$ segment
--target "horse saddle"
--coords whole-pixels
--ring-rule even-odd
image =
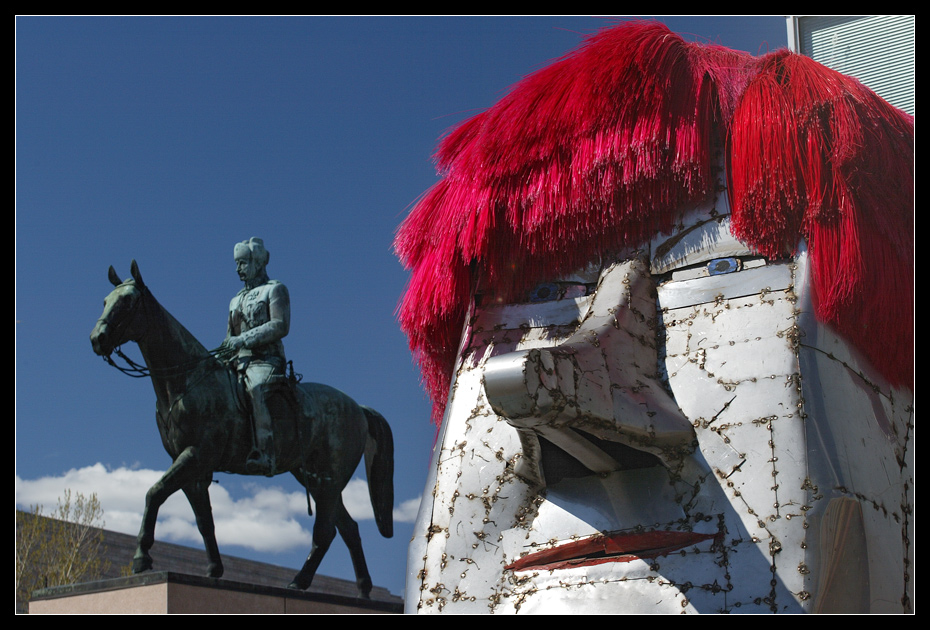
[[[280,421],[291,418],[291,414],[304,411],[303,397],[300,392],[297,382],[286,375],[273,375],[261,385],[264,401],[270,412],[275,425]],[[252,415],[252,402],[249,397],[241,374],[237,374],[235,380],[236,399],[241,412],[251,419]]]

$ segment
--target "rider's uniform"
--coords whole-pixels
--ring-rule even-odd
[[[242,379],[251,402],[254,425],[255,450],[249,459],[255,461],[261,472],[274,474],[274,448],[271,416],[265,401],[265,386],[274,376],[284,376],[286,361],[282,339],[288,333],[290,316],[289,295],[285,285],[275,280],[270,280],[256,287],[243,289],[230,301],[228,332],[227,337],[239,336],[244,343],[238,352],[235,365]]]

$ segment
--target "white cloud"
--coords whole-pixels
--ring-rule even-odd
[[[419,510],[420,502],[420,498],[409,499],[394,508],[393,515],[394,522],[415,522]]]
[[[277,552],[292,549],[304,549],[310,546],[312,521],[307,517],[307,499],[302,487],[292,484],[298,490],[288,491],[279,486],[262,485],[253,481],[247,481],[241,485],[241,496],[233,498],[225,484],[211,484],[210,494],[219,545],[236,545],[264,552]],[[20,509],[42,504],[45,514],[53,511],[65,489],[88,496],[95,492],[103,509],[106,529],[135,535],[140,525],[146,492],[162,475],[163,471],[123,467],[110,469],[99,463],[83,468],[70,470],[59,476],[27,480],[15,477],[15,502]],[[168,499],[159,511],[157,530],[159,539],[185,544],[201,542],[192,511],[181,491]],[[343,499],[349,513],[358,521],[374,519],[365,480],[353,479],[343,491]],[[419,497],[399,504],[394,511],[394,522],[411,522],[415,519]]]
[[[156,470],[120,468],[110,470],[98,463],[91,466],[70,470],[59,476],[48,476],[33,480],[25,480],[16,475],[15,488],[16,506],[24,508],[34,505],[43,505],[45,514],[53,511],[66,489],[88,496],[95,492],[102,505],[107,528],[132,534],[138,528],[146,492],[164,473]],[[185,503],[184,497],[171,497],[163,508],[163,514],[169,514],[179,510],[179,504]],[[128,519],[134,520],[134,524],[127,528]]]
[[[346,508],[352,517],[357,520],[372,520],[374,517],[369,496],[368,484],[364,480],[358,479],[352,479],[343,491],[343,502]]]

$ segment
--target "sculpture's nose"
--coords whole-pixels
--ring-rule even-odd
[[[108,327],[105,323],[99,322],[95,326],[91,333],[90,338],[93,350],[97,355],[104,356],[110,354],[106,342],[108,335]]]
[[[597,440],[620,443],[633,448],[657,454],[679,447],[689,447],[694,437],[693,428],[658,380],[658,363],[656,353],[656,306],[655,289],[647,267],[642,261],[632,260],[614,264],[603,272],[594,299],[580,325],[568,339],[553,347],[518,351],[490,358],[485,365],[484,382],[486,396],[495,412],[518,430],[525,446],[529,438],[542,437],[576,458],[592,472],[601,473],[617,470],[622,464],[596,444]]]

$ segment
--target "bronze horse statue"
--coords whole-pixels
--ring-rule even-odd
[[[151,550],[159,507],[175,492],[182,489],[191,504],[209,559],[207,576],[220,578],[224,571],[216,539],[208,488],[215,471],[247,475],[246,462],[251,446],[251,425],[234,371],[193,337],[152,295],[133,260],[130,279],[121,281],[111,266],[108,277],[115,288],[105,299],[103,313],[90,334],[94,352],[108,359],[124,342],[137,342],[156,393],[157,423],[163,444],[174,461],[162,478],[149,489],[132,567],[136,574],[152,568]],[[368,598],[372,586],[357,526],[343,504],[341,494],[364,455],[372,505],[378,529],[385,538],[393,535],[393,438],[387,422],[378,412],[359,404],[333,387],[315,383],[282,384],[282,394],[270,396],[269,404],[275,421],[277,471],[291,473],[313,498],[316,508],[311,552],[288,588],[307,589],[337,530],[349,548],[360,596]]]

